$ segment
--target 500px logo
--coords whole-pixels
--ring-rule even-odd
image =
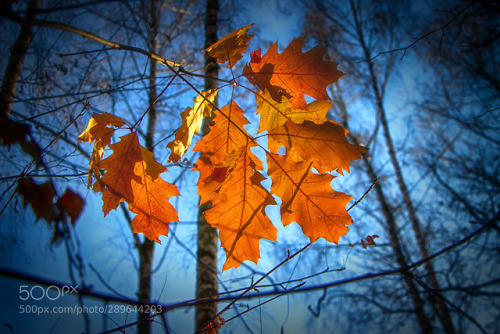
[[[28,285],[20,285],[19,288],[19,296],[20,300],[25,301],[29,299],[37,301],[45,298],[53,301],[58,299],[66,294],[71,293],[78,293],[77,288],[79,287],[65,286],[60,287],[53,285],[45,288],[39,285],[33,285],[30,290]]]

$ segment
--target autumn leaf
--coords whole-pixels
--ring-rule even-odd
[[[260,183],[266,178],[256,170],[262,169],[260,162],[250,151],[248,146],[239,151],[235,151],[232,158],[237,157],[229,175],[218,191],[219,196],[212,198],[213,208],[204,212],[207,222],[212,226],[218,229],[222,247],[226,250],[226,261],[223,266],[223,270],[239,266],[244,261],[249,260],[256,263],[260,257],[259,243],[261,238],[276,241],[277,230],[265,213],[265,206],[276,204],[271,195]]]
[[[285,146],[288,152],[292,150],[296,151],[305,161],[313,161],[313,166],[321,174],[335,170],[343,175],[343,170],[349,171],[349,163],[353,160],[359,159],[361,154],[367,150],[366,148],[351,144],[347,141],[344,128],[332,121],[327,121],[322,124],[316,124],[309,121],[305,121],[299,125],[288,120],[284,125],[277,127],[270,131],[268,135],[269,141],[269,149],[275,154],[281,146]]]
[[[58,198],[52,182],[47,182],[40,185],[34,182],[32,178],[23,178],[18,181],[18,185],[16,190],[23,198],[23,202],[25,207],[29,205],[31,206],[38,220],[39,219],[43,219],[48,222],[56,222],[61,220],[64,213],[68,215],[72,224],[74,224],[82,212],[84,204],[85,203],[82,197],[68,188],[64,194],[64,195]]]
[[[134,173],[141,177],[141,182],[137,182],[134,178],[131,182],[134,200],[129,203],[129,210],[138,215],[133,218],[131,223],[134,233],[142,233],[149,239],[161,243],[159,239],[160,235],[168,236],[168,226],[169,222],[178,221],[178,217],[177,212],[168,199],[174,196],[180,196],[179,192],[176,186],[166,182],[157,174],[158,168],[152,167],[150,162],[146,159],[135,164]],[[152,176],[150,169],[156,169]],[[160,165],[165,172],[167,170]]]
[[[353,198],[345,194],[332,190],[330,183],[334,177],[329,174],[315,174],[311,172],[312,162],[304,161],[297,163],[291,160],[286,156],[274,154],[268,154],[268,173],[272,180],[271,192],[282,200],[281,213],[282,222],[286,226],[294,222],[300,225],[304,234],[313,242],[319,238],[323,238],[330,242],[338,243],[340,237],[346,234],[348,230],[347,226],[353,223],[344,206]]]
[[[91,161],[89,165],[88,178],[88,189],[93,185],[92,178],[93,176],[96,180],[100,178],[99,169],[99,164],[103,156],[105,147],[111,145],[111,139],[115,131],[125,125],[125,122],[120,118],[108,113],[100,114],[94,113],[88,123],[86,129],[82,132],[78,138],[78,141],[94,143],[93,150],[91,156]]]
[[[213,58],[218,59],[218,63],[228,62],[227,68],[231,68],[243,57],[243,53],[247,50],[250,41],[254,35],[247,34],[248,30],[254,25],[252,24],[238,29],[222,38],[214,44],[203,51]]]
[[[86,129],[82,132],[78,138],[78,141],[93,143],[94,141],[98,141],[102,142],[106,145],[110,144],[111,137],[116,129],[112,128],[121,128],[125,123],[122,119],[118,117],[108,113],[100,114],[94,113],[88,123]]]
[[[128,202],[130,211],[137,214],[133,219],[131,224],[135,233],[142,233],[151,240],[159,242],[159,235],[168,235],[168,223],[179,219],[176,210],[168,201],[171,196],[180,196],[177,187],[163,180],[159,175],[168,170],[155,160],[152,152],[140,145],[136,132],[120,137],[120,141],[109,146],[114,152],[98,165],[106,171],[94,186],[94,190],[102,191],[103,209],[104,216],[117,207],[122,200]]]
[[[210,117],[212,114],[213,105],[212,105],[218,90],[216,89],[205,91],[203,91],[193,99],[194,103],[194,107],[192,108],[188,107],[181,113],[182,123],[181,127],[177,131],[175,135],[175,139],[171,142],[166,145],[172,151],[168,160],[177,163],[186,152],[190,146],[194,135],[200,132],[202,122],[204,117]]]
[[[227,171],[228,167],[224,167],[225,174],[221,174],[221,172],[216,172],[216,168],[210,159],[207,155],[202,154],[193,166],[193,170],[200,171],[200,176],[197,182],[198,192],[199,197],[200,195],[200,204],[205,203],[211,200],[214,196],[217,196],[217,193],[225,179],[227,175]]]
[[[304,43],[304,38],[300,37],[293,40],[287,48],[279,55],[277,51],[278,47],[277,43],[272,44],[264,56],[261,58],[254,56],[251,62],[244,67],[243,74],[250,82],[258,87],[262,91],[267,90],[272,98],[277,102],[282,102],[283,97],[287,97],[294,108],[298,109],[307,110],[308,107],[305,98],[305,94],[319,100],[328,100],[329,98],[325,88],[336,81],[343,75],[337,68],[337,64],[333,62],[328,62],[322,61],[327,48],[318,46],[302,54],[302,50]]]
[[[80,215],[83,210],[84,204],[85,203],[82,197],[68,188],[61,198],[59,200],[60,205],[70,218],[72,224],[74,224]]]
[[[270,131],[276,127],[285,124],[287,120],[291,120],[294,123],[301,124],[305,121],[310,121],[317,124],[321,124],[326,121],[326,115],[331,105],[331,101],[312,101],[305,110],[293,108],[291,102],[284,96],[280,102],[274,101],[267,91],[265,92],[255,92],[257,108],[257,113],[261,115],[260,120],[259,132],[266,131]]]
[[[55,221],[58,215],[54,207],[54,199],[56,192],[52,183],[48,182],[39,185],[34,182],[32,178],[22,178],[18,180],[18,185],[16,190],[23,198],[24,207],[30,205],[38,219],[44,219],[47,221]]]
[[[373,235],[371,236],[367,236],[364,241],[362,238],[361,243],[363,248],[366,249],[368,245],[369,246],[377,246],[374,240],[375,239],[379,237],[378,235]],[[366,243],[365,241],[366,239]]]
[[[140,147],[136,133],[132,132],[133,133],[120,137],[120,141],[109,146],[113,150],[113,154],[101,161],[100,168],[105,169],[105,173],[96,184],[99,184],[102,190],[103,210],[104,215],[107,215],[111,210],[116,209],[121,201],[133,202],[134,196],[132,185],[132,180],[138,182],[142,182],[141,177],[135,174],[135,165],[143,160]],[[96,187],[93,188],[97,191]]]
[[[216,165],[224,161],[225,156],[246,145],[247,141],[251,136],[244,130],[243,126],[250,123],[243,115],[243,111],[233,100],[230,105],[226,105],[217,112],[217,115],[213,121],[214,125],[210,127],[210,132],[199,141],[198,141],[193,150],[202,152],[206,155],[209,155],[212,163]]]
[[[252,52],[251,53],[251,63],[259,63],[261,60],[261,49],[259,49]]]

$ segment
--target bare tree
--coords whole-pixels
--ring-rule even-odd
[[[429,182],[428,176],[434,173],[428,162],[440,163],[440,155],[454,147],[455,152],[464,153],[465,146],[450,145],[452,140],[438,141],[440,149],[436,150],[436,140],[428,147],[417,135],[428,131],[424,128],[409,127],[413,135],[402,142],[398,129],[394,126],[396,115],[393,111],[394,87],[392,83],[397,80],[401,83],[404,71],[411,71],[411,66],[422,66],[420,62],[409,55],[408,51],[424,43],[431,37],[442,45],[447,41],[441,35],[448,36],[450,26],[460,27],[460,16],[468,16],[470,4],[463,4],[449,11],[449,15],[440,22],[432,25],[425,21],[424,17],[414,16],[414,21],[408,19],[415,9],[401,7],[400,3],[367,3],[360,0],[338,3],[313,2],[315,8],[309,12],[305,30],[320,43],[328,45],[331,51],[331,58],[337,60],[347,74],[333,89],[334,103],[334,116],[341,120],[351,130],[353,141],[370,146],[372,155],[363,160],[366,173],[371,181],[378,180],[374,188],[377,197],[378,205],[368,199],[362,205],[367,208],[366,213],[386,226],[387,236],[398,264],[402,266],[414,260],[416,253],[426,259],[436,244],[451,239],[449,232],[443,234],[446,219],[436,226],[435,202],[429,202],[414,190],[422,187],[418,184]],[[373,297],[362,297],[384,313],[392,315],[397,323],[397,314],[414,313],[422,331],[443,330],[452,333],[464,321],[481,329],[474,317],[463,317],[463,305],[454,294],[447,292],[449,279],[458,273],[454,267],[437,261],[426,263],[424,271],[403,277],[408,294],[413,300],[413,310],[406,310],[402,303],[399,309],[382,302],[372,289]],[[485,212],[482,222],[489,221],[498,209],[494,205]],[[418,39],[408,43],[408,34],[415,34],[414,24],[420,26]],[[423,150],[436,153],[435,158],[427,160],[419,152]],[[452,69],[442,63],[434,64],[435,70]],[[364,102],[361,108],[373,110],[373,114],[367,117],[368,112],[360,111],[360,101]],[[462,97],[468,95],[459,90],[450,95]],[[443,52],[443,57],[455,61],[456,57],[450,57],[450,52]],[[435,53],[426,51],[424,56],[431,61],[437,60],[428,56]],[[404,295],[398,294],[388,298],[404,300]],[[449,78],[438,74],[435,78],[441,78],[448,82]],[[487,194],[496,196],[487,185]],[[407,161],[416,161],[417,165],[409,165]],[[443,137],[448,137],[449,132],[441,132]],[[358,294],[352,294],[350,298],[360,298]],[[386,259],[382,252],[378,260]],[[367,321],[374,321],[374,318],[363,318]],[[433,220],[433,225],[423,222]],[[442,323],[439,328],[434,320]],[[445,186],[449,182],[440,180]],[[378,206],[378,213],[372,210]],[[449,167],[446,173],[453,172]],[[410,102],[418,99],[416,95]],[[476,217],[467,217],[470,221]],[[455,254],[455,260],[461,257]],[[453,313],[458,315],[454,320]]]
[[[197,267],[196,298],[200,300],[207,299],[213,299],[217,296],[218,288],[217,253],[217,231],[207,223],[204,213],[210,206],[208,202],[201,205],[199,209],[197,245]],[[217,33],[217,27],[219,7],[218,0],[207,0],[205,18],[205,48],[208,48],[218,40]],[[217,304],[215,301],[211,303],[201,304],[196,307],[195,324],[196,331],[200,331],[207,328],[207,326],[217,314]],[[218,75],[219,67],[215,60],[209,56],[205,54],[205,90],[213,89],[218,87]],[[202,135],[208,134],[210,128],[208,124],[210,120],[205,119],[202,130]],[[214,105],[218,106],[217,97],[214,101]]]

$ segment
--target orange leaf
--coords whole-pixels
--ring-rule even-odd
[[[344,207],[353,197],[332,190],[330,184],[334,177],[329,174],[318,175],[311,172],[312,162],[293,162],[286,156],[274,154],[268,154],[268,173],[272,180],[271,192],[281,198],[282,202],[281,207],[282,221],[285,226],[295,222],[301,226],[303,233],[313,241],[323,237],[330,242],[338,243],[340,237],[345,235],[348,230],[347,225],[351,224],[352,220]]]
[[[107,215],[111,210],[116,209],[119,203],[125,200],[130,203],[135,198],[131,184],[132,180],[138,182],[142,181],[140,176],[136,175],[134,171],[136,163],[143,160],[140,147],[136,133],[133,132],[125,136],[120,137],[120,141],[110,146],[114,153],[100,162],[100,167],[106,170],[105,174],[94,186],[94,191],[102,190],[103,210],[104,215]],[[95,186],[100,185],[98,189]]]
[[[289,120],[283,125],[275,128],[268,133],[269,141],[269,148],[274,154],[283,145],[289,151],[293,149],[306,161],[314,161],[313,166],[321,173],[337,170],[342,175],[344,170],[349,171],[349,162],[360,158],[360,154],[368,150],[363,147],[350,144],[345,137],[345,130],[339,125],[331,121],[327,121],[322,124],[316,124],[309,121],[305,121],[300,125],[295,124]]]
[[[168,160],[175,163],[179,161],[181,157],[185,154],[192,142],[192,139],[195,134],[199,133],[202,125],[203,118],[212,116],[213,102],[217,93],[218,89],[211,89],[213,90],[203,91],[193,99],[194,103],[194,108],[187,108],[181,113],[182,123],[181,127],[177,131],[174,140],[166,145],[172,151]]]
[[[177,212],[168,199],[171,197],[180,195],[176,186],[166,182],[156,174],[156,178],[151,177],[148,171],[150,163],[144,160],[135,164],[134,173],[140,176],[142,182],[137,182],[134,178],[132,182],[133,196],[134,200],[129,205],[129,209],[138,215],[132,219],[131,225],[135,233],[142,233],[149,239],[157,242],[161,244],[159,240],[160,235],[168,235],[168,222],[178,221],[178,217]],[[162,166],[164,171],[167,170]]]
[[[243,53],[245,52],[249,45],[250,40],[255,36],[247,34],[248,30],[254,25],[252,24],[247,26],[240,28],[236,30],[222,38],[214,44],[206,49],[203,53],[207,52],[206,53],[210,56],[218,59],[218,63],[228,62],[227,68],[231,68],[243,57]]]
[[[379,237],[378,235],[374,235],[372,236],[368,236],[366,237],[366,241],[369,246],[376,246],[376,244],[374,240],[375,239]]]
[[[271,195],[260,183],[265,179],[257,170],[260,165],[256,157],[252,154],[248,146],[239,151],[234,152],[232,157],[237,159],[230,173],[218,191],[219,195],[212,198],[213,208],[204,212],[207,222],[212,226],[219,229],[219,235],[222,247],[226,250],[226,261],[223,266],[223,271],[238,266],[247,259],[256,263],[260,257],[259,242],[261,238],[276,241],[277,230],[266,215],[264,210],[267,205],[276,205]]]
[[[222,108],[213,121],[214,125],[211,128],[210,132],[201,139],[192,150],[204,152],[203,154],[209,155],[213,164],[218,164],[224,161],[225,156],[246,145],[247,141],[250,137],[244,129],[243,126],[249,123],[247,119],[243,115],[243,111],[233,100],[230,105],[227,105]]]
[[[288,119],[297,124],[301,124],[305,121],[311,121],[317,124],[320,124],[326,121],[326,115],[331,105],[331,101],[315,101],[309,104],[306,110],[298,109],[294,108],[290,102],[286,97],[282,97],[281,103],[274,101],[267,91],[265,92],[256,92],[255,94],[257,107],[257,113],[261,115],[260,120],[259,132],[272,130],[276,127],[285,124]]]
[[[327,48],[318,46],[302,54],[302,50],[304,43],[304,38],[300,37],[293,40],[283,53],[278,54],[277,50],[278,48],[277,43],[272,44],[264,56],[258,61],[258,57],[253,57],[251,62],[245,66],[243,73],[250,82],[258,87],[263,91],[268,90],[272,98],[277,102],[281,102],[283,97],[288,98],[294,108],[306,110],[307,106],[304,95],[308,95],[318,100],[328,100],[329,97],[326,91],[326,87],[340,78],[343,74],[337,68],[337,64],[333,62],[324,62],[323,58]]]
[[[94,187],[99,184],[103,194],[103,212],[106,216],[110,211],[116,208],[120,202],[127,201],[129,205],[129,210],[137,214],[132,221],[132,227],[135,233],[142,233],[151,240],[159,242],[159,235],[168,235],[168,222],[177,221],[178,217],[175,208],[169,203],[168,199],[173,196],[180,196],[177,187],[164,181],[159,175],[166,171],[165,167],[154,160],[153,153],[140,145],[136,134],[134,132],[120,138],[119,142],[110,146],[114,153],[100,162],[100,167],[106,170],[104,175]]]
[[[67,213],[71,220],[71,223],[74,224],[80,215],[83,209],[84,204],[84,200],[82,198],[79,194],[75,193],[68,188],[62,197],[61,197],[59,202],[64,211]]]
[[[78,141],[88,142],[90,143],[95,142],[89,166],[88,179],[88,187],[90,188],[92,184],[92,175],[97,179],[100,179],[99,168],[99,164],[103,156],[105,147],[110,145],[112,137],[116,129],[122,127],[126,123],[120,118],[108,113],[100,114],[94,113],[89,121],[86,129],[82,132],[78,138]]]
[[[222,185],[223,181],[220,174],[215,172],[215,167],[207,155],[202,154],[193,167],[193,170],[196,170],[200,172],[200,176],[197,183],[198,189],[198,193],[200,197],[200,204],[205,203],[209,201],[215,196]],[[218,174],[214,178],[214,173]],[[227,168],[225,176],[227,175]]]

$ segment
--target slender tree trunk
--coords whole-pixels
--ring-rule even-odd
[[[154,242],[146,238],[138,247],[139,257],[140,261],[139,266],[139,279],[138,296],[140,302],[151,303],[152,267],[154,252]],[[154,136],[157,116],[156,118],[157,113],[155,101],[157,97],[156,84],[156,78],[157,74],[156,65],[156,59],[150,59],[149,84],[149,92],[148,101],[149,105],[148,118],[148,124],[146,136],[146,148],[153,153],[154,150]],[[151,24],[149,33],[150,53],[156,53],[157,45],[157,41],[159,14],[156,0],[150,0],[150,16]],[[142,312],[138,312],[138,319],[139,323],[138,328],[138,334],[147,334],[151,333],[151,328],[150,313]]]
[[[429,255],[427,248],[424,234],[422,233],[421,224],[418,219],[415,209],[403,176],[394,146],[386,116],[386,112],[383,103],[383,94],[380,88],[371,58],[370,51],[365,41],[365,39],[353,0],[351,0],[351,7],[353,12],[358,38],[364,53],[364,58],[368,65],[370,80],[370,85],[374,95],[378,114],[380,115],[383,134],[385,139],[391,161],[396,175],[396,179],[402,195],[417,242],[420,252],[422,258],[427,258]],[[451,334],[455,333],[453,323],[447,306],[442,296],[440,287],[434,270],[432,261],[426,261],[425,266],[433,291],[429,295],[429,300],[436,311],[446,333]]]
[[[410,220],[422,258],[426,258],[430,255],[427,249],[425,237],[422,231],[420,222],[417,216],[407,187],[395,152],[393,143],[386,117],[384,109],[380,103],[379,107],[380,111],[382,128],[389,150],[390,157],[396,173],[396,178],[401,192],[403,196],[403,200],[408,211]],[[450,334],[454,334],[455,330],[453,324],[448,308],[441,293],[441,289],[435,273],[432,261],[426,261],[425,266],[430,283],[430,285],[433,290],[429,295],[429,299],[436,311],[446,333]]]
[[[5,73],[0,93],[0,117],[8,117],[10,114],[18,80],[25,54],[32,39],[34,22],[40,2],[40,0],[31,0],[28,5],[26,14],[18,37],[11,50],[8,64]],[[10,10],[10,6],[9,1],[2,1],[3,3],[0,10]]]
[[[216,298],[218,289],[217,278],[217,231],[207,223],[203,212],[210,207],[210,203],[203,203],[199,209],[197,247],[197,272],[196,295],[196,299]],[[217,16],[219,9],[218,4],[218,0],[207,0],[205,24],[205,47],[209,47],[218,40],[217,35]],[[217,302],[209,303],[196,306],[195,323],[197,331],[201,330],[204,327],[214,318],[217,313]],[[215,62],[213,58],[206,56],[205,61],[206,68],[205,73],[207,77],[205,80],[205,90],[216,88],[218,84],[217,80],[219,67]],[[202,130],[202,135],[209,133],[208,121],[205,120]],[[217,98],[213,103],[217,106]]]
[[[399,266],[403,268],[407,266],[408,263],[404,255],[403,248],[399,240],[397,224],[380,182],[376,182],[374,188],[379,202],[381,206],[381,210],[386,222],[386,226],[390,239],[392,248],[395,254]],[[404,273],[403,278],[414,306],[418,322],[422,333],[432,333],[432,328],[429,320],[424,310],[424,303],[420,295],[417,287],[414,281],[408,273]],[[362,154],[362,159],[372,183],[377,180],[377,176],[375,170],[370,161],[369,153]],[[339,94],[336,100],[337,105],[340,110],[340,113],[343,119],[343,126],[348,130],[347,113],[347,108],[340,94]],[[351,141],[356,145],[361,145],[355,136],[351,136]]]

